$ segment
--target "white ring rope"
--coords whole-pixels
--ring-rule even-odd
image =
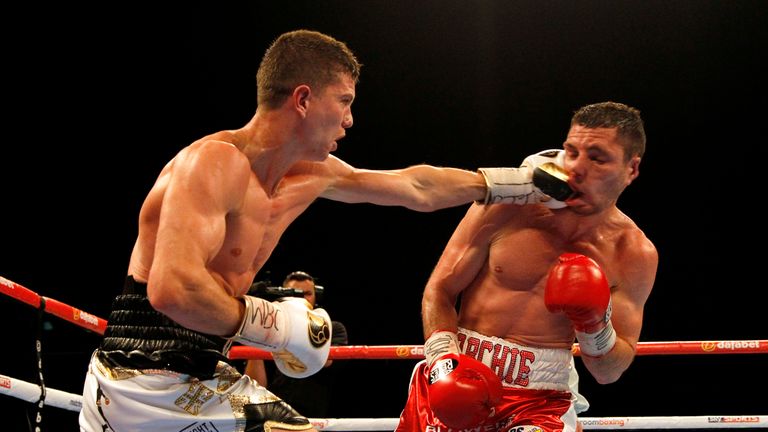
[[[768,415],[732,415],[730,416],[683,416],[661,417],[584,417],[579,419],[585,429],[680,429],[747,428],[768,428]],[[399,418],[311,418],[310,420],[316,429],[330,431],[391,431],[395,429]],[[0,393],[34,403],[39,400],[41,388],[37,385],[0,374]],[[46,388],[45,405],[52,406],[72,411],[80,411],[82,404],[82,396],[61,391],[56,389]]]
[[[28,402],[37,403],[41,394],[41,389],[39,385],[20,380],[10,377],[4,375],[0,375],[0,394],[6,394]],[[82,396],[46,387],[46,393],[44,405],[48,406],[52,406],[72,411],[80,411],[82,406]]]

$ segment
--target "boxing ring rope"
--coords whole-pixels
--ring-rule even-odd
[[[49,313],[86,329],[103,335],[106,329],[107,321],[103,319],[87,313],[54,299],[38,295],[37,293],[19,284],[0,276],[0,292],[27,304],[37,309],[44,305],[44,310]]]
[[[752,428],[768,428],[768,416],[747,415],[737,416],[695,416],[651,417],[579,417],[584,429],[669,429]],[[392,431],[397,427],[398,418],[350,418],[344,419],[338,418],[320,419],[312,418],[310,420],[316,429],[332,431]],[[7,394],[29,402],[37,401],[40,389],[37,385],[6,376],[0,374],[0,394]],[[47,388],[46,404],[71,411],[79,411],[81,407],[81,396]]]
[[[722,340],[720,341],[687,341],[665,342],[638,342],[637,349],[637,355],[667,355],[700,354],[768,354],[768,340]],[[332,346],[330,351],[329,358],[334,359],[415,359],[419,360],[424,358],[423,345],[392,345],[370,346],[361,345],[351,346]],[[249,346],[233,346],[230,350],[228,357],[234,360],[261,359],[271,359],[271,353]],[[580,355],[578,344],[574,343],[573,352],[576,357]]]
[[[9,395],[28,402],[36,403],[40,396],[41,389],[38,385],[0,374],[0,394]],[[82,406],[82,396],[46,387],[45,405],[73,411],[80,411]]]
[[[731,415],[725,416],[709,415],[702,416],[626,417],[579,417],[584,429],[661,429],[768,428],[768,415]],[[638,342],[637,355],[725,354],[768,354],[768,340],[723,340],[709,341]],[[103,334],[108,321],[51,298],[42,296],[19,284],[0,276],[0,292],[20,301],[91,331]],[[329,358],[337,359],[424,359],[424,354],[422,345],[395,345],[373,346],[356,345],[331,347]],[[393,431],[397,425],[398,418],[330,418],[326,419],[310,419],[316,429],[332,431]],[[42,388],[38,385],[0,374],[0,394],[9,395],[32,403],[40,401]],[[45,405],[73,411],[80,411],[83,396],[45,387]],[[228,354],[230,359],[272,359],[269,352],[246,346],[234,346]],[[579,355],[578,344],[574,344],[573,355]]]

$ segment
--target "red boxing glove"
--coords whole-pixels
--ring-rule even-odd
[[[611,311],[611,296],[608,282],[602,270],[594,260],[581,254],[565,253],[558,257],[558,262],[550,271],[546,285],[544,299],[547,308],[551,313],[562,312],[572,321],[581,352],[589,356],[598,357],[610,351],[615,344],[616,334],[610,321]]]
[[[429,369],[429,379],[428,396],[430,407],[438,419],[451,429],[470,429],[481,425],[495,412],[494,407],[501,401],[502,393],[501,380],[491,369],[482,363],[472,358],[462,354],[449,353],[439,357]]]

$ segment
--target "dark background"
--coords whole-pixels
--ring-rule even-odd
[[[176,5],[124,2],[86,5],[30,3],[4,12],[2,177],[0,276],[105,319],[113,296],[119,292],[136,231],[138,208],[160,169],[179,149],[205,133],[244,126],[255,110],[255,73],[264,50],[279,33],[299,28],[320,30],[348,43],[364,66],[353,110],[355,123],[335,154],[356,167],[390,169],[420,163],[473,169],[483,166],[516,166],[529,153],[562,145],[572,111],[585,104],[614,99],[641,109],[649,141],[640,176],[621,197],[618,205],[641,226],[660,251],[660,263],[655,287],[646,306],[642,341],[768,339],[763,274],[767,94],[765,58],[768,47],[768,3],[761,1],[567,1],[360,1],[232,2],[180,2]],[[301,269],[317,276],[328,292],[324,304],[334,319],[344,322],[354,345],[421,344],[420,302],[422,287],[466,206],[422,214],[404,209],[318,201],[290,227],[259,277],[279,283],[286,272]],[[600,387],[581,366],[582,390],[593,405],[585,416],[767,415],[765,400],[755,395],[768,385],[765,354],[638,357],[619,382]],[[335,413],[340,417],[398,417],[404,402],[413,361],[361,360],[343,362]],[[47,386],[80,394],[88,358],[100,337],[49,315],[43,333],[43,365]],[[35,309],[3,296],[0,301],[4,345],[0,373],[35,383]],[[23,430],[33,405],[2,395],[0,409],[11,430]],[[46,407],[42,418],[47,430],[76,431],[76,413]]]

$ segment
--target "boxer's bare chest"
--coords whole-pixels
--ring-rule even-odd
[[[297,188],[295,180],[291,179],[281,185],[273,196],[268,196],[256,182],[249,187],[241,209],[227,216],[225,237],[219,253],[212,263],[213,269],[229,279],[233,277],[248,279],[249,283],[263,266],[276,248],[281,237],[291,224],[319,195],[319,191],[312,188]]]

